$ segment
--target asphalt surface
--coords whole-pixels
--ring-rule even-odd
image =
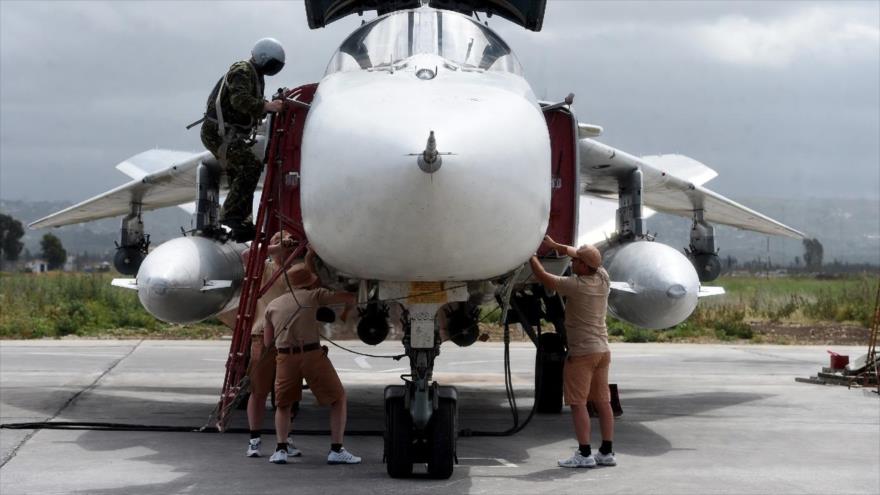
[[[0,430],[0,490],[1,494],[108,493],[145,494],[186,493],[554,493],[816,493],[880,493],[880,398],[866,390],[796,383],[793,378],[813,375],[829,360],[823,346],[796,346],[613,344],[612,381],[619,384],[624,412],[616,426],[617,467],[573,470],[556,467],[556,458],[567,457],[576,447],[568,414],[538,416],[520,433],[511,437],[469,437],[458,440],[459,464],[450,480],[419,479],[395,480],[386,477],[380,436],[347,435],[345,448],[365,459],[360,466],[327,466],[328,436],[297,433],[296,441],[305,456],[284,466],[244,457],[247,435],[231,434],[34,430]],[[0,423],[54,420],[186,426],[202,426],[217,402],[229,341],[4,341],[0,343]],[[512,424],[503,385],[501,344],[477,344],[467,349],[445,344],[436,366],[436,380],[460,388],[460,426],[477,430],[503,431]],[[349,394],[349,431],[382,431],[382,391],[385,384],[399,384],[406,362],[358,357],[336,349],[330,352]],[[512,345],[513,374],[522,418],[531,406],[534,349],[525,343]],[[326,430],[327,414],[307,392],[295,429]],[[380,354],[399,353],[400,344],[388,343],[372,348],[349,341],[354,348]],[[245,414],[240,410],[230,426],[245,426]],[[837,352],[860,355],[864,349],[836,347]],[[274,438],[264,435],[264,454],[269,455]],[[599,444],[594,420],[594,447]]]

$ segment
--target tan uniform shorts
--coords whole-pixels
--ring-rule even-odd
[[[274,382],[275,377],[276,359],[275,360],[276,351],[274,347],[270,350],[270,355],[263,360],[263,355],[265,348],[263,342],[263,335],[252,335],[250,354],[250,360],[248,366],[248,375],[250,379],[250,386],[249,390],[251,394],[265,396],[271,392]]]
[[[565,361],[563,374],[564,386],[564,401],[566,405],[586,405],[588,400],[596,402],[606,402],[610,401],[609,383],[610,352],[602,352],[576,356],[568,356]]]
[[[302,382],[304,378],[320,405],[325,406],[333,404],[343,396],[344,389],[334,367],[323,349],[319,349],[302,353],[290,354],[278,353],[276,357],[277,367],[275,389],[277,407],[286,407],[301,400],[302,394]]]

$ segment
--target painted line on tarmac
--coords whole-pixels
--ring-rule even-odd
[[[73,352],[69,353],[63,352],[25,352],[26,356],[56,356],[69,357],[73,356],[84,357],[116,357],[120,355],[118,352],[114,353],[79,353]]]
[[[377,371],[380,373],[394,373],[407,372],[412,370],[408,367],[402,367],[400,368],[396,368],[381,370]]]
[[[360,368],[365,369],[372,369],[372,367],[368,362],[366,357],[364,356],[357,356],[354,360],[354,361]]]
[[[487,360],[465,361],[461,361],[451,362],[446,365],[450,366],[456,366],[468,364],[488,364],[503,363],[503,358],[499,358],[498,360]]]
[[[75,402],[81,395],[92,390],[97,387],[98,383],[124,360],[132,354],[145,340],[141,339],[126,353],[115,361],[87,386],[75,393],[49,418],[44,421],[50,422],[60,415],[63,411]],[[39,431],[35,429],[28,434],[10,451],[8,456],[0,462],[0,469],[8,463],[15,457],[20,449]]]
[[[518,468],[519,466],[505,459],[501,458],[477,457],[458,457],[459,461],[469,461],[467,460],[476,461],[494,461],[499,465],[478,465],[480,464],[469,466],[470,467],[476,467],[499,468]]]

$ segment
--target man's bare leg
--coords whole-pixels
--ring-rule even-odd
[[[278,444],[286,444],[289,431],[292,424],[291,411],[291,406],[289,405],[284,407],[278,406],[276,409],[274,421],[275,423],[276,435]]]
[[[336,402],[331,405],[330,416],[331,441],[335,444],[342,444],[347,420],[347,398],[345,392]]]
[[[603,441],[613,441],[614,427],[614,418],[612,408],[610,402],[594,402],[598,413],[601,431]]]
[[[586,445],[590,443],[590,419],[588,414],[586,405],[571,405],[571,413],[574,426],[575,432],[579,445]]]
[[[268,394],[264,394],[258,395],[251,392],[249,399],[248,398],[247,410],[249,429],[252,431],[261,431],[263,419],[265,412],[265,405]]]

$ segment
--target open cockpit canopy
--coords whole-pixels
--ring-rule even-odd
[[[416,55],[426,54],[438,56],[462,69],[500,71],[522,75],[522,68],[509,46],[489,28],[461,14],[428,8],[420,8],[411,10],[395,12],[381,17],[358,28],[343,42],[328,64],[326,74],[357,70],[384,68],[400,69],[405,60]]]
[[[392,12],[417,8],[421,6],[428,6],[433,8],[458,12],[469,16],[478,11],[488,16],[497,15],[533,31],[540,31],[542,27],[546,0],[305,0],[306,12],[310,29],[321,28],[335,21],[354,13],[360,14],[375,10],[380,16]]]

